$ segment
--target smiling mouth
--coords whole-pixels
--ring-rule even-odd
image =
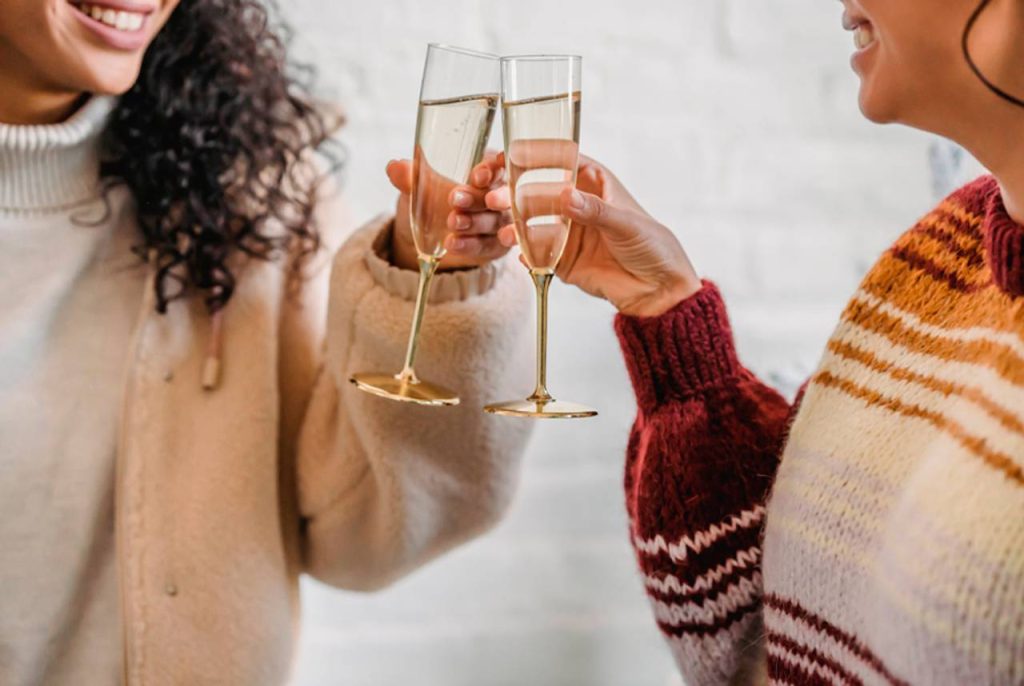
[[[126,8],[122,6],[117,6],[92,2],[71,2],[72,6],[79,12],[93,20],[119,32],[134,33],[142,29],[148,15],[152,10],[139,11]]]
[[[870,21],[865,17],[846,12],[843,16],[843,28],[853,32],[853,36],[855,47],[859,50],[865,50],[877,41],[877,37],[874,28]]]

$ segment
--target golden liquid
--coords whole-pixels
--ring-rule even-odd
[[[472,168],[481,161],[493,121],[498,100],[497,94],[483,94],[444,100],[422,101],[419,106],[414,155],[414,180],[410,205],[411,223],[415,244],[421,256],[440,258],[445,254],[444,241],[448,233],[447,218],[450,211],[447,198],[454,186],[467,184]]]
[[[505,103],[503,105],[506,163],[512,196],[513,213],[518,241],[523,256],[531,270],[541,273],[553,272],[563,252],[572,222],[562,216],[560,196],[564,189],[575,186],[577,171],[581,93],[576,92]]]

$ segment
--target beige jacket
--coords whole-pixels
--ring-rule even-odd
[[[287,681],[298,624],[298,576],[303,572],[344,589],[377,590],[493,524],[510,502],[529,429],[528,423],[485,415],[480,408],[486,401],[523,395],[531,387],[531,312],[525,274],[507,259],[478,271],[440,275],[425,323],[419,364],[420,373],[459,389],[463,404],[451,409],[408,406],[363,394],[346,382],[354,370],[398,370],[411,317],[416,274],[391,267],[371,249],[375,240],[386,241],[388,221],[382,218],[350,236],[329,265],[324,264],[297,301],[287,298],[282,266],[255,262],[243,272],[223,320],[223,367],[218,388],[204,392],[200,383],[210,325],[199,303],[175,302],[166,315],[156,314],[148,287],[133,343],[126,386],[117,480],[117,537],[124,619],[126,681],[132,686],[182,684],[276,685]],[[322,201],[319,222],[336,246],[348,229],[341,200]]]

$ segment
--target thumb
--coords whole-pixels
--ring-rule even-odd
[[[575,221],[592,226],[611,238],[620,239],[632,238],[642,231],[648,218],[631,210],[619,208],[607,202],[595,195],[572,188],[566,188],[561,195],[562,210],[564,215]]]
[[[411,192],[412,184],[412,163],[408,160],[393,160],[386,166],[386,173],[393,186],[402,194],[407,194]]]

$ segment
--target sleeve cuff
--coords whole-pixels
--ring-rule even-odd
[[[400,268],[390,263],[390,249],[393,226],[393,220],[382,221],[382,225],[365,256],[365,263],[375,282],[391,294],[410,301],[416,298],[419,276],[418,272]],[[501,260],[473,269],[438,273],[434,278],[429,301],[433,304],[466,300],[486,293],[492,289],[504,267]]]
[[[723,387],[735,380],[743,369],[737,358],[725,304],[716,286],[705,280],[701,290],[658,317],[640,318],[619,314],[616,319],[615,326],[641,410],[648,411],[671,399],[685,399],[709,390]]]

